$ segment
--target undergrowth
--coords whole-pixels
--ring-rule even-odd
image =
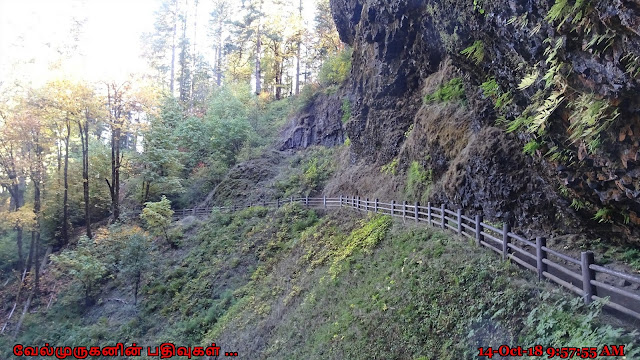
[[[70,306],[83,298],[73,288],[61,293],[49,310],[26,315],[24,332],[14,341],[27,344],[78,344],[109,345],[121,341],[151,346],[166,342],[194,346],[216,343],[225,351],[236,351],[249,358],[366,359],[382,356],[405,359],[449,359],[476,358],[477,348],[507,344],[554,346],[601,346],[607,344],[624,344],[628,359],[638,355],[637,345],[632,343],[635,335],[598,323],[599,305],[586,306],[554,287],[537,283],[532,276],[484,251],[476,251],[473,244],[436,230],[402,225],[383,215],[361,216],[351,210],[337,210],[323,216],[298,204],[289,204],[274,211],[255,206],[232,214],[214,213],[208,220],[183,227],[189,236],[180,250],[153,249],[150,261],[154,265],[142,289],[139,305],[125,304],[109,305],[115,294],[128,301],[132,293],[122,290],[117,281],[103,285],[99,300],[93,308]],[[5,359],[11,346],[5,337],[0,339]]]

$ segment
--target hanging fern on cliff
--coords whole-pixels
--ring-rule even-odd
[[[618,118],[619,114],[618,109],[612,107],[606,100],[597,100],[594,94],[582,94],[568,106],[574,111],[569,119],[571,123],[569,130],[572,132],[569,138],[573,143],[584,141],[590,153],[593,153],[600,146],[600,134],[605,130]]]
[[[557,26],[560,27],[570,19],[572,24],[578,24],[583,20],[591,2],[588,0],[576,0],[574,4],[570,5],[568,0],[556,0],[554,4],[550,9],[546,17],[547,21],[552,24],[558,21],[560,21]]]
[[[479,64],[483,61],[485,53],[484,46],[483,42],[477,39],[472,45],[465,49],[461,51],[461,54],[466,56],[471,59],[477,64]]]

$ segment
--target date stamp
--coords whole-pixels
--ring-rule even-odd
[[[494,355],[516,357],[521,357],[525,356],[534,357],[544,357],[550,359],[554,358],[565,359],[579,358],[580,359],[595,359],[599,357],[603,357],[624,356],[624,349],[625,345],[605,345],[599,348],[597,347],[544,347],[541,345],[537,345],[530,347],[523,347],[521,346],[511,347],[507,345],[503,345],[496,347],[478,348],[478,356],[491,359]]]

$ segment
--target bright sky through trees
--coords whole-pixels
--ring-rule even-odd
[[[160,6],[161,0],[134,0],[0,0],[0,85],[11,83],[17,80],[22,84],[41,85],[49,80],[62,77],[82,79],[92,81],[123,80],[131,73],[139,74],[147,71],[147,63],[142,58],[141,36],[143,32],[153,31],[154,13]],[[199,23],[202,28],[200,34],[206,34],[211,3],[207,1],[200,1]],[[312,23],[315,9],[314,0],[303,0],[305,22]],[[78,28],[77,23],[81,23],[76,42],[74,35]]]
[[[159,2],[155,0],[138,0],[134,1],[120,0],[103,1],[97,0],[58,0],[54,1],[40,0],[0,0],[0,77],[5,81],[11,81],[19,78],[21,82],[30,81],[35,85],[62,75],[93,80],[122,77],[129,73],[145,70],[145,63],[140,58],[140,34],[147,29],[151,28],[153,23],[153,12]],[[84,23],[77,39],[77,48],[73,48],[74,44],[74,26],[77,21]]]

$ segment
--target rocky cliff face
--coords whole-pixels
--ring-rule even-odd
[[[628,234],[640,221],[640,101],[640,0],[596,0],[592,1],[540,0],[452,0],[430,1],[406,0],[331,0],[332,11],[341,39],[353,48],[352,73],[345,87],[345,96],[351,103],[352,117],[345,127],[351,142],[353,160],[387,164],[397,157],[401,168],[406,169],[411,161],[416,161],[432,171],[439,182],[431,193],[431,200],[447,200],[489,213],[492,217],[547,224],[557,227],[572,200],[584,220],[599,212],[598,220],[632,224],[624,229]],[[438,120],[426,115],[438,110],[438,105],[425,105],[422,100],[425,90],[446,61],[451,68],[442,80],[460,76],[466,92],[464,130],[453,139],[445,140],[451,133],[438,133]],[[497,86],[491,93],[480,87],[493,80]],[[527,142],[530,155],[524,155],[521,150]],[[418,134],[416,129],[430,129],[435,132]],[[496,100],[501,95],[506,104],[498,106]]]
[[[290,124],[286,127],[282,136],[285,140],[280,146],[280,150],[301,149],[316,145],[320,145],[330,147],[343,144],[345,139],[342,121],[341,120],[343,112],[342,107],[342,102],[343,94],[340,92],[331,95],[321,94],[316,96],[294,117],[290,120]]]

